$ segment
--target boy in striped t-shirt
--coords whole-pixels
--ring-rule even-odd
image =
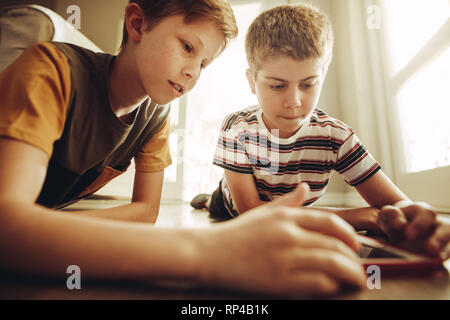
[[[358,229],[380,231],[379,219],[380,208],[408,199],[381,170],[380,166],[361,143],[352,129],[340,121],[329,116],[316,106],[332,58],[333,32],[329,19],[316,8],[305,4],[292,6],[280,6],[264,12],[251,24],[246,37],[246,50],[249,67],[246,73],[252,93],[257,95],[259,105],[228,115],[223,121],[213,163],[225,169],[224,177],[213,195],[202,194],[195,197],[191,203],[194,208],[207,208],[213,218],[229,219],[292,191],[300,182],[307,182],[311,189],[304,205],[312,204],[323,195],[333,170],[341,174],[349,185],[354,186],[371,207],[345,210],[331,210]],[[381,227],[385,231],[396,233],[389,224]],[[401,216],[395,208],[389,216]]]

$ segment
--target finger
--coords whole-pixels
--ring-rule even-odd
[[[340,215],[343,219],[351,225],[357,230],[365,230],[370,231],[373,233],[383,234],[382,230],[378,223],[379,210],[371,207],[367,208],[362,208],[358,210],[346,212],[344,215]]]
[[[299,250],[297,250],[294,257],[295,261],[295,266],[292,270],[299,272],[304,272],[305,270],[312,270],[322,272],[334,280],[344,284],[353,285],[360,288],[364,287],[367,276],[361,263],[337,252],[324,249],[306,250]]]
[[[444,261],[450,258],[450,242],[448,242],[446,246],[445,246],[443,250],[441,250],[440,256],[443,261]]]
[[[429,209],[416,204],[400,208],[410,222],[405,231],[406,237],[410,240],[425,238],[429,236],[433,232],[437,225],[437,214],[433,211]]]
[[[396,241],[402,240],[404,237],[404,233],[408,223],[407,219],[403,212],[400,208],[390,205],[386,205],[381,208],[379,215],[378,222],[383,231],[388,235],[391,240]]]
[[[303,270],[300,272],[296,271],[294,276],[290,278],[289,287],[287,294],[290,296],[298,298],[301,297],[308,297],[328,295],[336,294],[339,290],[340,287],[338,281],[319,271],[308,270],[308,271]]]
[[[408,206],[412,204],[414,204],[414,202],[410,200],[401,200],[396,202],[392,205],[399,208],[402,208]]]
[[[347,257],[356,261],[359,261],[359,257],[347,244],[340,240],[334,237],[316,232],[306,230],[302,230],[301,234],[299,234],[298,239],[299,243],[302,248],[311,249],[317,249],[335,251],[347,256]]]
[[[409,200],[402,200],[395,203],[394,202],[394,206],[402,209],[406,207],[408,207],[412,205],[418,205],[426,209],[433,210],[432,206],[429,204],[425,202],[418,201],[414,202]]]
[[[404,200],[394,203],[394,207],[400,208],[402,212],[408,221],[411,221],[415,219],[418,214],[422,214],[423,211],[429,211],[433,213],[434,213],[434,209],[427,203],[423,202],[412,202],[408,200]]]
[[[426,244],[426,250],[432,254],[441,256],[443,260],[447,259],[450,255],[450,225],[439,225],[434,232],[430,237]]]
[[[356,237],[355,231],[353,227],[338,216],[332,213],[315,211],[308,211],[308,209],[301,209],[287,208],[286,212],[292,217],[297,224],[306,229],[326,234],[339,239],[356,251],[359,251],[360,245]]]
[[[301,183],[299,184],[298,184],[294,191],[291,192],[287,194],[276,199],[270,203],[270,206],[279,206],[297,207],[302,206],[305,201],[306,201],[308,192],[309,192],[309,185],[306,183]]]

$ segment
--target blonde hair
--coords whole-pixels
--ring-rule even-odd
[[[299,60],[304,60],[310,58],[319,58],[324,60],[324,72],[327,70],[332,58],[333,38],[333,31],[331,23],[327,16],[318,9],[310,5],[304,4],[297,5],[287,5],[279,6],[261,13],[253,22],[249,28],[246,38],[246,51],[248,63],[251,71],[255,77],[265,60],[271,57],[278,56],[287,56]]]
[[[148,25],[147,31],[149,31],[157,25],[163,19],[167,17],[179,14],[185,15],[184,22],[188,23],[196,20],[207,19],[215,23],[218,28],[224,33],[225,40],[220,51],[221,52],[225,49],[229,41],[235,38],[238,34],[238,30],[234,14],[229,3],[225,0],[130,0],[129,3],[134,3],[138,4],[145,14],[145,18]],[[123,35],[121,49],[125,47],[128,38],[128,34],[124,23]]]

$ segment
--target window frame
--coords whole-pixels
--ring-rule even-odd
[[[371,61],[373,76],[374,89],[381,89],[383,94],[377,94],[383,116],[378,118],[378,124],[381,131],[389,132],[390,140],[388,146],[380,146],[384,155],[388,154],[392,160],[390,168],[395,183],[413,200],[428,202],[440,210],[450,213],[450,199],[448,199],[448,191],[450,179],[450,166],[415,172],[407,172],[406,155],[403,144],[401,140],[402,134],[400,127],[400,117],[396,97],[405,83],[442,54],[450,47],[450,19],[439,29],[401,70],[390,78],[392,67],[390,61],[387,34],[388,30],[384,28],[386,21],[383,13],[386,9],[385,0],[378,0],[374,1],[364,0],[366,7],[375,4],[381,9],[381,32],[368,32],[369,50],[371,57]],[[375,68],[381,64],[382,68]]]

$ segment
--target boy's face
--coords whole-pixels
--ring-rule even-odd
[[[136,48],[136,66],[143,89],[157,104],[166,104],[190,91],[195,85],[203,68],[207,66],[217,55],[225,39],[223,34],[214,23],[208,20],[197,20],[185,25],[182,14],[165,18],[150,31],[144,31]]]
[[[250,71],[247,71],[247,76],[252,91],[257,97],[263,112],[263,119],[266,126],[269,130],[278,129],[280,138],[287,138],[294,134],[309,117],[316,106],[319,98],[324,78],[323,69],[323,63],[320,59],[312,58],[301,61],[285,56],[280,56],[267,59],[257,73],[256,80]]]

